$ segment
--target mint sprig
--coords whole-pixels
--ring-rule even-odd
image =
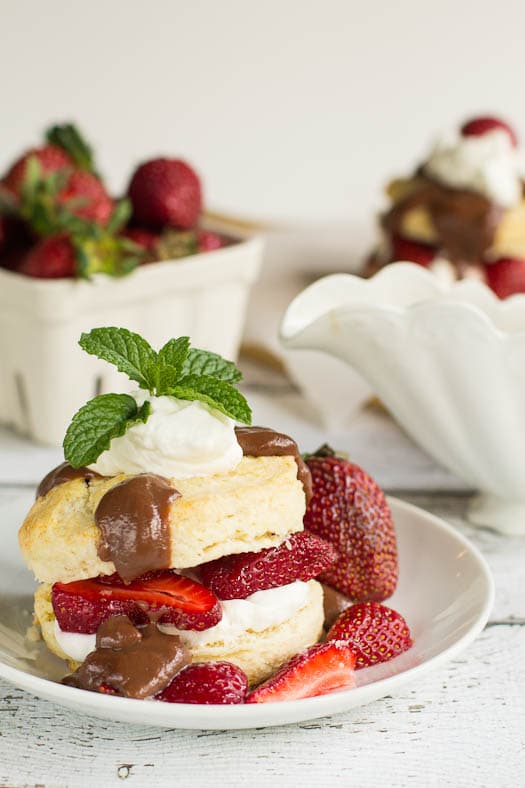
[[[158,362],[157,355],[146,340],[139,335],[123,328],[113,328],[97,328],[81,335],[79,342],[80,347],[88,353],[108,362],[116,366],[119,371],[124,373],[132,380],[138,383],[140,388],[152,391],[154,387],[154,380],[155,369]]]
[[[111,393],[98,396],[90,401],[79,410],[74,417],[66,433],[64,441],[64,451],[65,457],[72,467],[77,468],[94,463],[103,451],[108,449],[112,439],[123,435],[129,427],[141,421],[145,423],[150,413],[150,403],[146,402],[139,408],[134,398],[126,394],[115,394]]]
[[[232,419],[247,424],[251,424],[251,410],[245,398],[233,385],[242,379],[242,375],[233,362],[225,360],[217,354],[191,347],[189,337],[172,338],[157,352],[139,335],[124,328],[103,327],[82,334],[78,344],[87,352],[110,363],[153,396],[168,396],[191,401],[200,401]],[[109,447],[111,440],[124,434],[128,428],[140,421],[146,422],[150,412],[150,404],[147,400],[140,409],[131,396],[124,394],[106,394],[95,398],[82,407],[74,417],[64,439],[65,458],[74,467],[94,463],[100,454]]]

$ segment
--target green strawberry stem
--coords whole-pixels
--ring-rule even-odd
[[[91,147],[78,130],[75,125],[68,123],[67,124],[57,125],[51,127],[47,130],[45,135],[47,142],[63,149],[71,158],[78,168],[90,172],[100,178],[95,166],[93,151]]]

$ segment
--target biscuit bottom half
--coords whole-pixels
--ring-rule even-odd
[[[208,643],[204,642],[196,646],[188,646],[193,662],[224,660],[229,661],[237,665],[246,673],[250,686],[255,686],[273,674],[285,662],[295,654],[318,641],[322,632],[324,616],[322,586],[316,581],[312,580],[308,582],[308,594],[306,603],[288,619],[276,626],[270,627],[259,632],[247,630],[227,641]],[[48,648],[59,657],[67,660],[71,669],[75,669],[79,665],[69,660],[60,647],[55,636],[55,618],[51,602],[51,585],[43,584],[37,590],[35,596],[35,618],[41,629],[43,638]]]

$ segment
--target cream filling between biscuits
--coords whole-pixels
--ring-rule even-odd
[[[217,625],[203,631],[187,630],[180,630],[168,625],[160,625],[160,629],[167,634],[179,635],[184,643],[191,647],[222,643],[226,644],[246,632],[259,632],[281,624],[290,618],[307,604],[309,593],[308,582],[296,581],[290,584],[276,588],[256,592],[247,598],[221,601],[222,619]],[[55,619],[54,626],[55,636],[59,646],[69,659],[81,663],[95,648],[96,634],[84,634],[62,631]]]

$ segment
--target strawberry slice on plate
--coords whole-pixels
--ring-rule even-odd
[[[353,605],[345,610],[339,617],[327,634],[327,641],[346,642],[350,645],[356,656],[356,669],[370,666],[392,659],[410,648],[413,642],[409,628],[403,616],[396,611],[379,603],[365,602]]]
[[[161,624],[169,624],[179,629],[205,630],[217,624],[222,616],[222,609],[216,596],[201,584],[172,570],[148,573],[126,585],[117,574],[67,583],[55,583],[52,588],[52,603],[57,622],[63,631],[93,634],[104,620],[114,615],[127,615],[135,625],[146,624],[152,614]]]
[[[249,694],[246,703],[259,703],[297,700],[326,694],[355,686],[354,668],[355,664],[355,656],[350,645],[344,642],[333,641],[313,646],[296,655],[279,670],[277,674],[266,681]]]
[[[258,552],[250,552],[227,556],[202,565],[199,570],[201,581],[221,599],[244,599],[258,591],[279,587],[300,580],[305,582],[315,577],[332,565],[337,558],[337,552],[331,544],[313,533],[299,532],[293,534],[279,546],[264,549]]]

